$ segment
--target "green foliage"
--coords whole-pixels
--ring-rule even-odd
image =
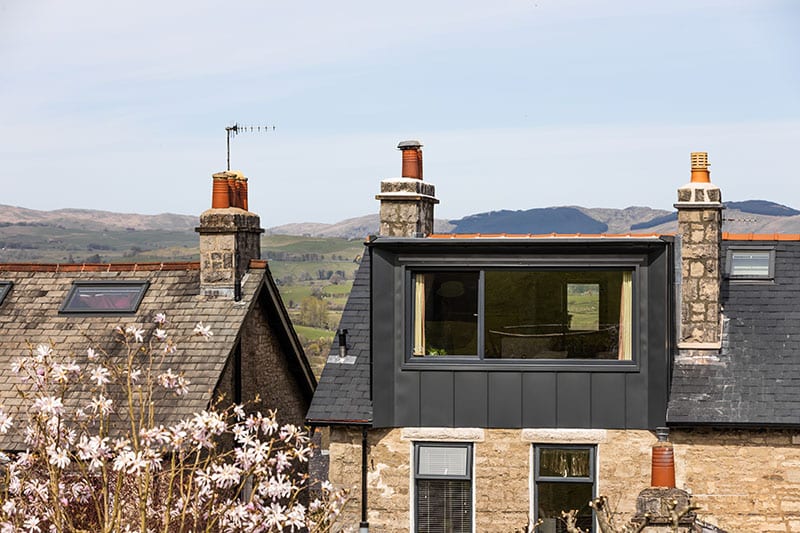
[[[328,328],[328,302],[316,296],[308,296],[301,301],[300,305],[299,324],[320,328]]]

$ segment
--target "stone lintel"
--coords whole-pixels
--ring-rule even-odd
[[[203,234],[229,234],[233,232],[240,233],[248,233],[261,234],[265,233],[265,229],[258,227],[252,228],[254,227],[233,228],[206,226],[200,226],[195,228],[195,232]]]
[[[401,192],[394,192],[392,193],[385,193],[376,195],[375,199],[379,200],[400,201],[427,201],[436,204],[440,203],[438,199],[432,196],[422,194]]]
[[[522,430],[521,435],[521,439],[526,442],[541,443],[585,444],[595,444],[603,442],[607,439],[607,431],[602,429],[574,429],[570,428],[552,429],[539,429],[527,428]]]
[[[724,205],[720,202],[677,202],[672,205],[677,209],[693,209],[697,210],[706,209],[712,209],[721,210],[725,209]]]
[[[717,351],[721,350],[722,346],[722,341],[712,342],[693,342],[678,342],[677,346],[679,350],[700,351]]]
[[[437,441],[457,441],[480,442],[484,442],[484,430],[480,428],[456,428],[406,427],[401,429],[401,440],[408,441],[418,440]]]

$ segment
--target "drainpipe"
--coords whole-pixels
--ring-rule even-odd
[[[367,444],[367,427],[363,426],[362,429],[362,466],[361,493],[361,520],[359,528],[359,533],[369,533],[369,525],[367,515]]]

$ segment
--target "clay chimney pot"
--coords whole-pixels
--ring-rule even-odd
[[[710,173],[709,169],[708,156],[707,152],[691,152],[691,182],[696,183],[710,183]]]
[[[213,174],[212,203],[211,207],[215,209],[222,209],[230,207],[230,198],[227,177],[228,176],[224,173]]]
[[[421,147],[423,146],[418,140],[407,140],[399,143],[397,148],[402,151],[402,169],[401,176],[403,177],[421,180],[423,176],[422,161],[422,154]]]

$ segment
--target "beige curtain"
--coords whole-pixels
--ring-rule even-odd
[[[619,336],[619,351],[618,356],[619,360],[632,360],[632,272],[627,271],[622,273],[622,277],[620,301]]]
[[[425,309],[426,279],[427,275],[418,273],[414,277],[415,282],[414,285],[414,343],[413,356],[422,356],[426,355],[425,350],[426,345],[425,330]]]

